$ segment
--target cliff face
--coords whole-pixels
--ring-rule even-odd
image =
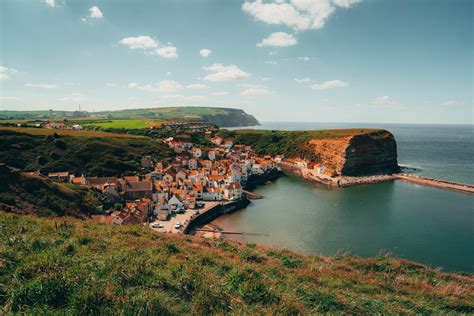
[[[383,130],[379,130],[368,133],[345,137],[341,138],[317,139],[310,140],[309,143],[317,159],[323,164],[333,169],[338,173],[343,175],[354,176],[377,174],[392,173],[399,170],[397,159],[397,149],[395,140],[393,136],[390,132]]]
[[[207,122],[212,123],[220,127],[229,127],[248,126],[252,126],[259,125],[258,120],[253,116],[239,109],[225,109],[227,113],[223,113],[208,115],[202,115],[202,119]]]

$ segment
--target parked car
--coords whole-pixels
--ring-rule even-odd
[[[155,223],[150,226],[153,228],[163,228],[164,226],[162,224],[158,223]]]
[[[178,223],[176,223],[174,227],[175,229],[179,229],[182,225],[179,221]]]

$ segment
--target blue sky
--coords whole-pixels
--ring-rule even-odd
[[[249,1],[213,0],[148,0],[1,0],[0,109],[19,110],[46,109],[72,109],[100,110],[184,105],[197,106],[216,106],[242,108],[262,121],[434,123],[473,123],[473,2],[468,0],[256,0]]]

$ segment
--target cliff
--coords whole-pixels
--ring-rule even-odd
[[[341,138],[317,139],[312,139],[307,143],[313,148],[316,160],[333,169],[338,173],[342,175],[354,176],[374,174],[383,174],[395,172],[399,170],[397,160],[397,151],[395,139],[389,131],[382,130],[366,133],[353,135]]]
[[[281,154],[288,158],[303,158],[320,163],[342,175],[352,176],[393,173],[399,170],[397,159],[397,146],[393,135],[386,130],[374,129],[339,129],[337,130],[300,131],[265,131],[255,130],[221,131],[221,136],[232,138],[237,142],[249,145],[260,155],[268,154],[273,155]]]

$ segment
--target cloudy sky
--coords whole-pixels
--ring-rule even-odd
[[[98,110],[184,105],[242,108],[262,121],[337,122],[473,123],[473,2],[468,0],[154,0],[1,0],[0,93],[0,110],[72,109]]]

